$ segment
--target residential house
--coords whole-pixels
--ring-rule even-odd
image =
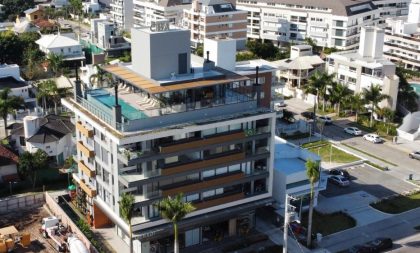
[[[238,235],[242,232],[255,226],[255,209],[273,203],[272,190],[275,118],[275,113],[261,103],[260,87],[251,85],[250,78],[215,66],[214,62],[207,60],[201,64],[193,63],[195,57],[190,57],[190,31],[179,29],[152,31],[148,28],[133,28],[131,32],[133,62],[129,64],[105,65],[102,70],[112,75],[118,85],[97,89],[83,90],[79,82],[75,82],[75,97],[62,99],[63,104],[75,113],[76,127],[78,172],[73,174],[80,198],[86,198],[83,210],[95,228],[107,225],[115,226],[116,234],[128,244],[128,224],[121,218],[118,199],[122,193],[132,193],[135,199],[132,223],[134,253],[159,251],[172,244],[173,225],[162,218],[156,204],[163,198],[183,192],[186,201],[191,201],[197,209],[178,224],[182,249],[215,240],[216,226],[220,231],[220,239]]]
[[[19,180],[19,177],[17,169],[17,165],[19,162],[19,158],[15,153],[5,146],[4,145],[0,145],[0,183],[5,183],[17,181]]]
[[[323,71],[325,64],[324,60],[320,56],[313,54],[311,45],[295,45],[290,47],[290,58],[272,62],[272,65],[276,66],[278,69],[276,77],[277,81],[274,87],[276,93],[280,93],[286,96],[290,96],[305,100],[310,103],[313,103],[314,99],[304,94],[303,87],[311,76],[317,71]]]
[[[241,50],[245,48],[247,27],[247,12],[245,11],[237,10],[233,4],[227,1],[213,0],[194,0],[190,9],[184,9],[183,26],[191,30],[191,45],[195,48],[200,44],[204,44],[204,38],[228,37],[237,40],[237,49]]]
[[[116,24],[105,19],[97,18],[99,19],[92,19],[91,22],[90,42],[95,45],[103,51],[108,55],[121,55],[125,51],[129,51],[130,47],[131,47],[129,42],[125,40],[120,31],[118,31]]]
[[[38,32],[40,29],[34,24],[24,17],[20,18],[22,17],[17,16],[17,17],[14,24],[13,30],[16,34],[20,34],[30,32]]]
[[[420,71],[420,0],[414,0],[410,4],[408,17],[390,18],[386,20],[387,26],[385,29],[384,52],[384,57],[398,64],[402,64],[404,68],[416,71]]]
[[[51,53],[58,55],[62,55],[65,62],[66,61],[78,61],[85,60],[85,56],[82,50],[82,46],[78,41],[63,34],[57,33],[59,34],[50,34],[44,35],[35,43],[39,45],[39,49],[47,55]]]
[[[35,7],[24,11],[26,19],[27,20],[30,22],[38,21],[39,19],[43,19],[44,17],[44,6],[42,5],[36,5]]]
[[[341,83],[346,84],[349,89],[356,93],[362,93],[364,88],[368,89],[372,85],[379,85],[383,94],[387,94],[390,98],[385,100],[380,103],[380,107],[388,107],[395,111],[397,105],[397,101],[399,78],[395,73],[396,69],[396,65],[383,56],[384,32],[382,29],[374,27],[363,27],[361,33],[361,40],[358,50],[345,51],[333,53],[327,57],[326,68],[329,74],[336,73],[336,80]]]
[[[101,8],[99,3],[98,0],[91,0],[87,2],[82,2],[83,7],[83,11],[86,13],[96,13],[100,12]]]
[[[40,149],[46,152],[50,159],[58,164],[63,164],[66,158],[72,154],[74,147],[73,138],[74,126],[69,117],[53,115],[48,115],[44,117],[34,116],[25,116],[22,123],[15,123],[9,126],[10,132],[10,141],[18,152],[20,154],[26,151],[33,153]]]
[[[7,65],[9,64],[0,64],[0,90],[6,88],[10,88],[11,92],[10,95],[20,97],[24,100],[25,106],[32,108],[36,106],[36,100],[34,91],[32,85],[28,84],[20,75],[20,67],[15,64]]]

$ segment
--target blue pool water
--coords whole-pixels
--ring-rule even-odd
[[[415,92],[416,90],[416,92],[420,97],[420,83],[410,83],[411,87],[415,88],[414,89]]]
[[[129,120],[134,120],[138,119],[147,118],[147,117],[143,112],[136,109],[130,105],[125,102],[124,100],[118,99],[119,103],[121,107],[123,117],[127,118]],[[115,96],[108,94],[104,95],[99,95],[93,96],[94,98],[103,104],[110,108],[112,108],[115,104]]]

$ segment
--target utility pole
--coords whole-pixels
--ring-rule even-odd
[[[295,198],[290,195],[286,194],[284,208],[285,208],[284,223],[283,245],[283,253],[287,253],[288,241],[288,230],[290,219],[290,218],[293,214],[294,217],[294,213],[295,207],[289,204],[289,201],[292,200],[296,200],[296,198]]]

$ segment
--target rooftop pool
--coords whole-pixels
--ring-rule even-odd
[[[123,117],[129,120],[134,120],[148,118],[143,112],[138,110],[127,103],[123,100],[119,98],[118,102],[121,107],[122,115]],[[115,96],[103,91],[94,91],[89,94],[94,98],[94,99],[111,109],[115,104]]]
[[[410,86],[413,87],[414,91],[420,96],[420,83],[410,83]]]

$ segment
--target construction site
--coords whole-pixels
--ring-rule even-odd
[[[6,228],[12,226],[16,227],[16,232],[9,228],[10,234],[4,236],[14,238],[18,237],[22,237],[26,234],[29,234],[29,243],[26,245],[21,245],[25,243],[15,243],[13,240],[14,246],[14,252],[19,253],[27,253],[31,252],[42,253],[46,253],[57,252],[55,245],[50,240],[43,237],[39,230],[41,226],[41,222],[44,217],[50,216],[50,213],[43,207],[39,207],[34,209],[21,210],[4,214],[0,216],[0,228]]]

